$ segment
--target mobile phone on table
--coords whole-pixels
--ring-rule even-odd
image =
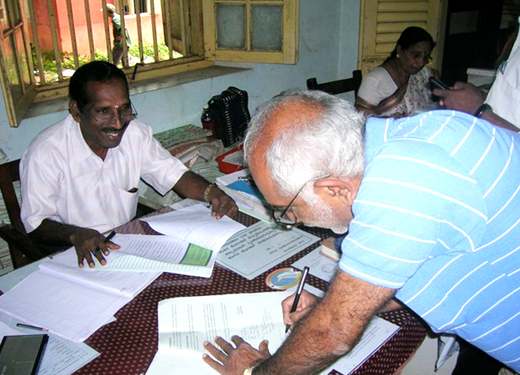
[[[439,80],[434,77],[430,77],[429,79],[429,83],[435,88],[437,88],[445,90],[449,90],[451,88],[447,84]]]
[[[36,375],[41,361],[46,344],[48,340],[48,335],[22,335],[18,336],[5,336],[0,345],[0,374],[4,375]]]

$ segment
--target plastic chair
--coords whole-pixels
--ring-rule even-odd
[[[356,97],[362,80],[362,75],[361,70],[354,70],[352,78],[343,79],[339,80],[322,83],[318,83],[315,77],[307,79],[307,89],[312,90],[318,90],[323,91],[330,94],[335,95],[346,92],[354,91]]]

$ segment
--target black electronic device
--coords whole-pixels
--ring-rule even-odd
[[[5,375],[36,375],[48,339],[48,335],[32,335],[10,336],[5,336],[0,345],[0,374]]]
[[[435,88],[444,89],[442,90],[447,90],[452,89],[447,84],[433,77],[430,77],[429,79],[429,83]]]

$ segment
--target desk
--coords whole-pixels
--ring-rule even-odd
[[[80,375],[137,375],[145,373],[157,350],[157,305],[159,301],[173,297],[213,295],[218,294],[263,292],[272,290],[264,285],[265,276],[269,271],[251,281],[216,265],[211,279],[205,279],[164,273],[134,299],[115,314],[117,321],[104,326],[85,342],[102,354],[74,374]],[[407,310],[400,310],[379,315],[400,326],[400,330],[359,368],[352,374],[394,374],[407,361],[424,339],[426,330],[420,322]],[[145,223],[137,220],[115,229],[119,233],[157,234]],[[317,243],[280,264],[274,268],[289,266],[295,261],[318,246]],[[309,274],[308,283],[324,291],[328,283]],[[256,222],[257,220],[239,212],[237,220],[248,226]],[[328,237],[327,231],[311,228],[310,232],[322,238]],[[173,368],[171,374],[176,373]]]

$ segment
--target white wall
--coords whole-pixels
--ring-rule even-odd
[[[158,132],[191,123],[200,125],[200,114],[202,106],[212,96],[221,92],[229,86],[235,86],[249,92],[250,99],[249,108],[251,112],[264,101],[288,88],[305,88],[306,79],[315,75],[322,82],[352,75],[352,70],[356,69],[359,22],[360,0],[300,0],[300,27],[299,62],[295,65],[251,64],[252,70],[194,82],[132,96],[132,100],[139,113],[139,119],[150,125]],[[41,130],[65,117],[67,112],[60,112],[24,120],[17,129],[9,127],[2,100],[0,107],[0,146],[11,160],[19,158],[32,140]]]

